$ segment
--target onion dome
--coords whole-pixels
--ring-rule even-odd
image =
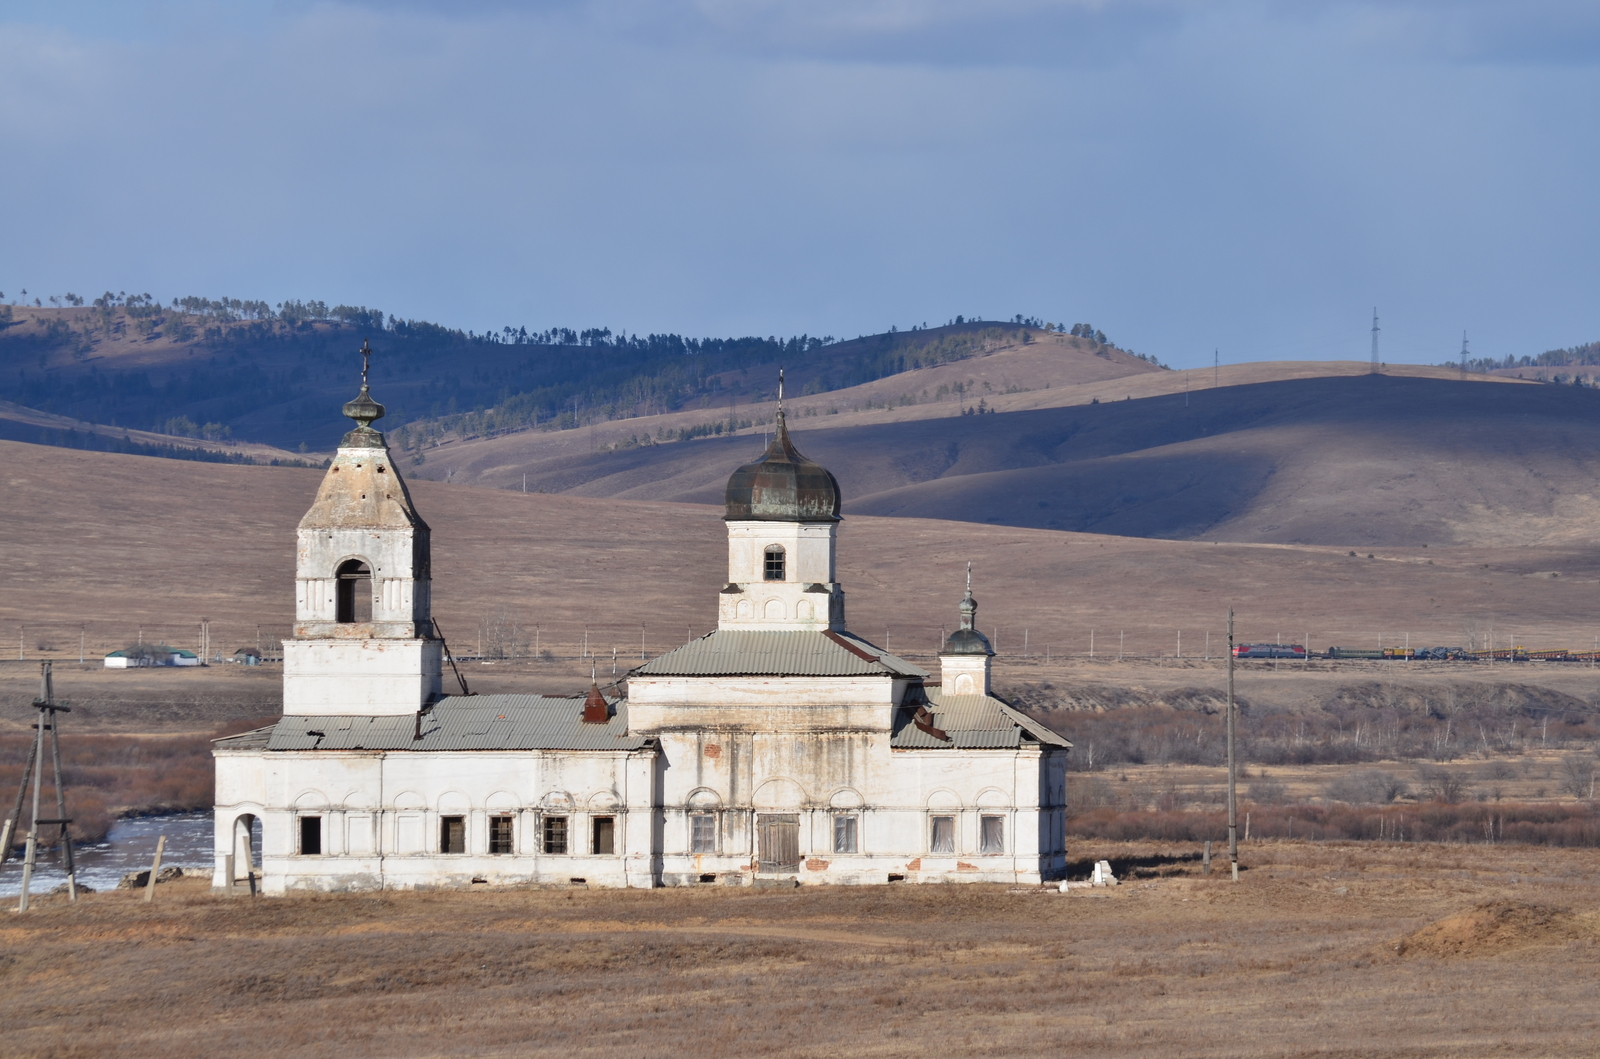
[[[357,427],[346,434],[340,443],[342,447],[363,447],[382,448],[386,447],[383,435],[371,427],[371,422],[384,417],[386,409],[370,396],[367,379],[369,358],[371,354],[370,346],[365,340],[361,352],[363,356],[362,383],[360,391],[357,396],[343,406],[342,414],[358,423]]]
[[[761,459],[737,469],[729,479],[725,496],[725,521],[746,521],[826,522],[839,520],[840,493],[837,481],[828,470],[799,453],[790,439],[783,411],[779,408],[775,435]]]
[[[966,593],[959,607],[961,615],[961,626],[948,637],[940,655],[982,655],[991,656],[995,654],[987,638],[975,628],[976,603],[971,590],[971,570],[969,562],[968,567]]]

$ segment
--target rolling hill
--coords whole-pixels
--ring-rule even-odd
[[[1600,507],[1595,483],[1600,476],[1600,395],[1583,388],[1488,383],[1482,376],[1459,382],[1448,370],[1419,368],[1407,375],[1313,374],[1315,365],[1295,364],[1280,379],[1180,392],[1181,373],[1163,372],[993,396],[997,414],[962,415],[956,402],[901,405],[827,415],[810,412],[848,399],[847,392],[794,402],[789,418],[800,448],[839,477],[848,513],[943,519],[1132,536],[1351,546],[1560,542],[1585,538]],[[615,435],[642,423],[630,421],[588,431],[512,435],[427,448],[413,475],[508,487],[557,493],[712,504],[719,502],[728,467],[756,457],[766,435],[752,431],[673,444],[632,445]],[[1271,377],[1274,365],[1230,368],[1233,377]]]
[[[358,347],[371,341],[390,431],[409,423],[433,439],[556,425],[570,427],[642,415],[759,401],[775,395],[779,367],[787,368],[791,394],[828,392],[920,369],[934,369],[1006,349],[1036,345],[1053,353],[1019,370],[1038,377],[1046,360],[1066,360],[1051,369],[1070,382],[1158,371],[1155,365],[1098,340],[1054,334],[1035,323],[979,321],[837,341],[809,336],[689,339],[676,335],[616,336],[607,329],[555,329],[534,335],[521,328],[480,335],[358,308],[288,303],[275,310],[263,303],[185,299],[182,306],[165,307],[145,297],[106,297],[91,307],[48,308],[0,305],[0,398],[25,409],[118,428],[133,427],[169,434],[222,437],[311,452],[332,448],[343,430],[325,412],[349,398],[359,374]],[[918,380],[937,391],[938,373]]]

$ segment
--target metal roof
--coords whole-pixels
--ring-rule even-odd
[[[717,630],[636,668],[633,673],[643,676],[798,676],[815,677],[881,675],[921,678],[929,675],[924,670],[877,647],[851,633],[798,630]]]
[[[275,726],[270,725],[265,727],[256,729],[235,735],[211,740],[218,748],[229,749],[265,749],[268,744]]]
[[[442,699],[422,717],[420,740],[416,738],[416,714],[380,716],[350,715],[285,715],[271,730],[267,750],[377,750],[408,751],[534,750],[627,751],[639,749],[651,743],[647,738],[628,734],[626,700],[608,700],[613,712],[605,724],[583,722],[584,698],[510,694],[478,696],[455,696]]]
[[[931,715],[931,726],[944,732],[949,740],[942,740],[914,724],[914,710],[901,709],[891,741],[894,749],[962,749],[1015,748],[1029,742],[1058,747],[1071,747],[1069,741],[994,697],[985,695],[945,695],[936,687],[926,689],[927,707]]]
[[[775,433],[761,460],[737,468],[730,477],[725,492],[725,519],[731,521],[755,520],[801,522],[839,521],[841,494],[835,477],[822,466],[800,454],[790,439],[784,414],[780,404]]]

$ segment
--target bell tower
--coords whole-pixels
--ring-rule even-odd
[[[844,592],[836,580],[835,555],[840,502],[838,482],[825,468],[800,454],[790,438],[782,405],[782,376],[781,371],[775,433],[760,460],[737,469],[730,478],[725,492],[725,518],[729,540],[728,578],[719,599],[719,629],[824,631],[845,629]]]
[[[442,651],[431,622],[429,528],[415,511],[409,493],[389,453],[384,435],[370,426],[386,412],[370,395],[368,384],[370,347],[364,342],[361,390],[342,410],[357,425],[344,436],[297,534],[296,615],[293,638],[284,642],[284,713],[291,714],[395,715],[412,713],[439,697]]]
[[[968,562],[966,593],[960,604],[960,627],[949,636],[939,655],[941,667],[941,691],[945,696],[964,695],[989,695],[991,691],[991,671],[994,652],[987,638],[977,630],[975,622],[977,607],[971,588],[971,564]]]

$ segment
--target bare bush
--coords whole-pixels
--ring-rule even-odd
[[[1596,784],[1596,760],[1593,755],[1577,754],[1568,754],[1561,762],[1559,778],[1559,790],[1578,799],[1594,799]]]
[[[1458,770],[1429,766],[1418,766],[1417,771],[1417,779],[1423,796],[1432,800],[1449,804],[1460,802],[1470,794],[1464,775]]]
[[[1275,779],[1266,778],[1263,773],[1263,778],[1257,779],[1248,786],[1248,797],[1252,802],[1265,805],[1281,805],[1288,801],[1288,794],[1287,789],[1283,783]]]
[[[1514,763],[1505,759],[1495,759],[1488,767],[1487,774],[1491,779],[1506,780],[1514,778],[1517,774],[1517,769]]]
[[[1351,772],[1335,779],[1326,787],[1326,796],[1331,800],[1357,805],[1390,803],[1409,793],[1409,786],[1398,777],[1379,769],[1367,769]]]

